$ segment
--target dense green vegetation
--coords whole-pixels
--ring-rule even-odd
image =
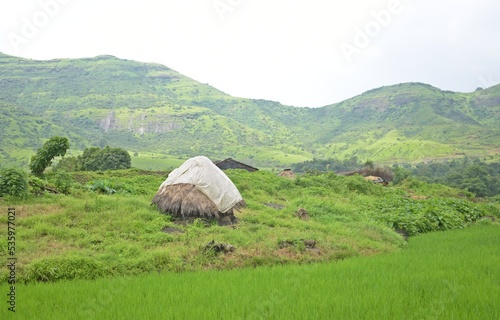
[[[181,227],[173,223],[168,215],[162,214],[149,204],[167,173],[130,169],[101,172],[47,172],[43,178],[30,177],[30,196],[23,199],[9,196],[0,199],[1,207],[15,207],[17,212],[18,262],[18,281],[31,283],[71,279],[90,279],[141,274],[154,271],[193,271],[203,269],[227,269],[252,266],[330,261],[363,255],[393,252],[405,246],[404,240],[394,229],[399,229],[411,235],[437,230],[460,228],[470,225],[486,214],[500,217],[500,209],[497,202],[474,203],[472,194],[460,190],[413,180],[404,180],[401,186],[385,187],[368,182],[359,176],[338,176],[332,173],[287,179],[265,171],[249,172],[238,170],[227,171],[249,206],[236,215],[240,222],[232,228],[198,222]],[[233,245],[238,249],[231,254],[209,255],[202,248],[212,240]],[[299,208],[305,209],[311,219],[302,221],[295,214]],[[314,251],[306,247],[303,240],[316,240]],[[5,269],[0,271],[1,278],[8,276]],[[6,223],[7,216],[0,216],[0,223]],[[175,233],[164,232],[169,228],[177,228]]]
[[[94,146],[103,147],[109,145],[140,153],[150,152],[183,159],[202,154],[214,159],[235,158],[259,167],[278,168],[307,160],[334,158],[343,160],[355,156],[359,159],[388,163],[464,156],[498,156],[500,85],[470,93],[459,93],[444,91],[421,83],[407,83],[371,90],[351,99],[332,105],[314,109],[284,106],[276,102],[232,97],[214,88],[186,77],[164,66],[117,59],[108,55],[85,59],[36,61],[0,54],[0,72],[2,83],[0,87],[0,160],[2,164],[28,166],[29,156],[48,138],[66,133],[74,149],[68,153]]]
[[[406,249],[392,254],[373,257],[360,257],[333,263],[302,266],[268,266],[242,270],[152,274],[136,277],[64,282],[45,284],[19,285],[19,308],[13,319],[67,319],[69,314],[74,319],[338,319],[474,319],[495,320],[500,314],[498,280],[500,276],[500,249],[499,225],[484,224],[466,229],[428,234],[412,238]]]
[[[425,182],[443,184],[452,187],[469,191],[480,197],[492,197],[500,194],[500,164],[496,162],[485,162],[478,158],[463,157],[463,158],[444,161],[424,162],[413,164],[409,163],[393,164],[391,168],[386,167],[385,170],[391,171],[394,179],[393,183],[398,183],[411,176]],[[357,171],[362,172],[366,169],[368,163],[362,163],[355,156],[348,159],[341,160],[335,159],[315,159],[293,164],[292,167],[295,172],[302,173],[342,172]],[[383,172],[373,174],[378,176],[382,176]],[[373,168],[374,162],[368,162]]]
[[[453,187],[467,190],[480,197],[500,195],[500,163],[495,162],[489,163],[476,158],[472,158],[465,157],[465,158],[442,162],[419,163],[414,165],[403,164],[401,167],[411,175],[417,177],[421,180],[433,183],[441,183]]]
[[[79,171],[79,170],[86,171],[99,171],[123,169],[127,169],[131,167],[131,157],[127,151],[121,148],[114,148],[107,146],[103,148],[95,147],[86,148],[82,153],[82,154],[76,157],[67,157],[60,160],[54,168],[54,170]]]
[[[37,176],[41,176],[46,168],[51,165],[54,158],[58,156],[64,156],[69,148],[69,142],[67,138],[63,137],[55,136],[46,141],[42,147],[37,150],[36,154],[31,157],[30,165],[29,166],[32,174]]]
[[[345,172],[357,170],[366,165],[360,161],[356,156],[349,157],[351,158],[341,160],[341,159],[330,158],[328,159],[319,159],[315,158],[311,160],[307,160],[299,163],[293,163],[291,166],[294,172],[301,173],[326,172]]]
[[[22,169],[16,168],[0,168],[0,197],[5,196],[12,196],[18,198],[23,198],[28,196],[28,178],[26,174]]]

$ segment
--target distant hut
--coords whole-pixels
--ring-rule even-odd
[[[227,158],[227,159],[219,161],[214,162],[215,165],[222,170],[231,169],[242,169],[251,172],[257,171],[258,169],[251,166],[235,160],[231,158]]]
[[[374,176],[370,175],[363,178],[366,180],[376,184],[379,183],[383,185],[388,185],[388,181],[387,183],[383,178],[376,176]]]
[[[198,156],[190,159],[185,162],[178,168],[172,171],[164,182],[160,186],[157,193],[153,199],[152,204],[157,206],[160,211],[167,213],[178,219],[186,219],[194,217],[213,219],[221,219],[229,216],[233,220],[234,216],[233,209],[238,210],[246,205],[236,186],[232,182],[214,163],[207,158],[202,156]]]
[[[290,169],[284,169],[279,175],[279,176],[284,177],[291,178],[295,178],[296,176],[292,170]]]
[[[336,172],[337,175],[351,176],[357,174],[363,176],[367,180],[371,181],[374,183],[380,183],[386,185],[393,180],[394,175],[391,169],[387,167],[377,167],[373,168],[369,167],[365,167],[365,168],[358,170],[343,172]]]

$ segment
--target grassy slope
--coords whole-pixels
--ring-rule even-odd
[[[240,213],[236,213],[241,222],[233,228],[215,226],[204,227],[201,223],[179,228],[185,233],[168,235],[161,230],[165,227],[176,227],[167,216],[159,213],[150,203],[158,187],[167,176],[167,172],[145,172],[138,170],[122,170],[103,173],[73,173],[77,183],[72,195],[50,195],[24,200],[0,199],[1,208],[15,207],[17,212],[16,228],[17,232],[18,280],[30,282],[80,278],[94,278],[125,275],[133,275],[159,270],[184,271],[206,269],[220,269],[299,262],[328,261],[350,257],[397,251],[405,243],[389,226],[403,228],[411,234],[443,228],[463,227],[464,213],[469,222],[496,208],[485,204],[478,205],[459,198],[464,196],[461,191],[442,186],[429,186],[424,183],[409,183],[397,188],[387,188],[364,181],[361,177],[347,177],[331,175],[300,177],[294,180],[279,177],[269,172],[260,171],[252,173],[239,170],[227,171],[249,206]],[[212,240],[237,246],[237,251],[220,259],[206,255],[201,248]],[[100,195],[87,191],[81,186],[98,180],[105,180],[119,193],[112,195]],[[316,239],[320,253],[306,251],[300,239]],[[311,221],[303,221],[294,216],[297,208],[305,208],[311,217]],[[293,242],[291,246],[279,247],[283,241]],[[281,211],[265,204],[282,205]],[[8,218],[2,214],[0,221],[4,225]],[[1,269],[0,276],[5,278],[7,270]],[[0,256],[6,257],[7,251],[1,251]]]
[[[500,86],[465,94],[445,91],[420,83],[409,83],[375,89],[341,103],[316,109],[296,108],[269,101],[244,99],[229,96],[212,87],[184,76],[162,65],[142,63],[105,56],[86,59],[37,61],[13,57],[0,54],[0,72],[2,83],[0,87],[0,121],[10,128],[10,133],[2,133],[1,158],[12,163],[21,156],[32,152],[53,134],[63,131],[70,135],[72,148],[82,150],[85,146],[98,144],[118,146],[134,151],[161,153],[183,158],[203,154],[215,159],[231,157],[256,165],[270,168],[312,158],[356,156],[377,161],[422,160],[427,158],[498,154],[498,124],[500,105]],[[37,127],[35,118],[42,118],[46,129],[37,131],[21,130]],[[5,114],[6,105],[18,107],[17,116]],[[13,149],[17,147],[21,152],[20,156]]]
[[[70,313],[73,319],[149,318],[160,319],[354,319],[498,319],[500,312],[497,298],[500,294],[498,283],[500,258],[499,225],[486,225],[465,229],[430,234],[412,238],[406,250],[389,255],[366,258],[358,258],[331,264],[300,266],[262,267],[254,269],[226,271],[210,271],[180,274],[169,273],[139,277],[18,286],[18,311],[14,319],[66,319]]]
[[[162,227],[173,225],[166,216],[161,214],[149,205],[155,191],[166,175],[141,176],[134,172],[116,172],[104,177],[98,174],[78,174],[75,178],[81,182],[106,178],[114,183],[114,187],[120,191],[123,185],[134,186],[132,192],[139,195],[116,194],[111,196],[90,194],[82,191],[77,193],[76,197],[62,196],[48,196],[14,204],[18,213],[17,225],[19,234],[18,249],[21,254],[19,260],[20,269],[19,276],[31,281],[34,274],[46,274],[37,280],[52,276],[43,271],[51,265],[62,265],[76,259],[80,265],[87,263],[93,266],[93,276],[98,276],[141,273],[148,269],[195,270],[201,268],[221,268],[275,263],[278,259],[283,262],[333,259],[340,257],[394,250],[402,243],[398,236],[381,226],[355,221],[345,225],[334,223],[327,225],[313,221],[307,223],[293,218],[293,213],[302,200],[289,205],[286,210],[279,211],[265,206],[265,202],[283,202],[282,197],[297,197],[276,190],[283,181],[263,171],[251,177],[246,173],[237,173],[233,176],[248,203],[248,208],[239,215],[242,221],[235,230],[225,227],[214,226],[209,228],[194,226],[183,228],[186,233],[179,235],[172,235],[161,232]],[[199,248],[212,239],[230,243],[239,250],[226,261],[205,259]],[[296,248],[278,249],[278,240],[308,238],[322,238],[323,256],[310,256]],[[266,188],[260,191],[257,186],[251,187],[250,182]],[[90,257],[89,261],[78,261],[79,257]],[[126,174],[129,178],[117,178]],[[359,216],[352,219],[359,220]]]

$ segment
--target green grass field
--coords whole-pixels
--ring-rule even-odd
[[[166,170],[170,171],[174,169],[184,162],[186,160],[179,159],[179,157],[167,156],[169,155],[146,152],[137,153],[137,156],[133,155],[135,153],[129,152],[132,154],[131,159],[132,167],[145,170]]]
[[[4,319],[365,319],[498,319],[500,315],[500,305],[498,301],[500,294],[500,226],[484,223],[470,228],[425,234],[410,239],[407,249],[392,254],[357,258],[331,263],[300,266],[263,267],[225,271],[205,271],[185,273],[158,273],[135,277],[61,282],[48,284],[20,285],[16,287],[17,301],[16,314],[8,313],[6,302],[0,313]],[[7,294],[6,285],[1,288]]]

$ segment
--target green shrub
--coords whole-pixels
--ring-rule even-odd
[[[484,215],[484,211],[474,204],[466,200],[453,198],[432,198],[425,200],[416,200],[405,198],[387,197],[375,204],[375,210],[369,213],[374,219],[385,223],[392,228],[406,230],[410,235],[439,230],[445,230],[458,228],[462,228]]]
[[[68,173],[63,171],[58,171],[54,176],[54,181],[55,185],[57,188],[57,190],[65,194],[68,194],[70,190],[74,183],[74,180],[72,176]]]
[[[90,190],[98,193],[110,195],[116,193],[116,189],[113,188],[111,183],[107,180],[99,180],[92,182],[87,185],[88,189]]]
[[[145,186],[146,181],[144,184],[140,181],[124,181],[124,178],[118,182],[112,181],[105,179],[90,181],[86,186],[90,190],[99,193],[108,195],[116,193],[123,194],[133,195],[146,194],[150,191],[155,189],[157,186],[155,183],[154,187],[148,190]],[[114,180],[116,178],[111,178]]]
[[[0,169],[0,196],[12,196],[16,197],[25,198],[28,194],[28,179],[26,173],[22,169],[14,168],[6,168],[4,169]]]
[[[49,185],[48,184],[47,180],[38,177],[30,174],[29,179],[29,190],[32,195],[39,196],[43,195],[45,192],[45,187]]]
[[[371,194],[373,193],[371,189],[373,187],[372,183],[367,181],[362,177],[358,175],[359,176],[354,176],[346,180],[346,185],[349,190],[355,192],[362,194]]]
[[[500,219],[500,194],[499,196],[493,197],[489,200],[489,202],[484,203],[480,203],[478,206],[485,212],[489,215],[493,216],[499,219]]]

